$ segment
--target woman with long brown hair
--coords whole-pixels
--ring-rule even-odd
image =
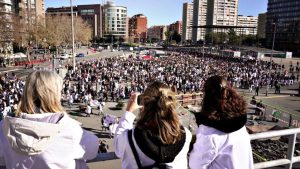
[[[191,169],[201,169],[205,168],[214,169],[222,169],[226,168],[231,169],[253,169],[253,162],[250,138],[245,127],[245,124],[247,120],[246,109],[246,103],[240,95],[220,76],[213,76],[208,78],[204,86],[204,95],[201,112],[195,115],[198,126],[196,143],[193,145],[193,149],[190,154],[189,165]]]
[[[191,133],[185,128],[181,126],[179,116],[177,115],[176,108],[177,101],[175,95],[168,86],[160,82],[155,82],[150,85],[141,96],[141,107],[137,103],[138,94],[133,94],[128,102],[128,105],[126,111],[121,118],[115,134],[114,146],[116,155],[122,159],[122,169],[132,169],[148,167],[154,165],[161,168],[171,168],[186,169],[188,168],[187,157],[187,153],[189,149],[189,145],[191,140]],[[135,128],[133,124],[136,116],[132,112],[139,108],[141,108],[139,116]]]

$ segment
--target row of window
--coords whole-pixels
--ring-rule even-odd
[[[116,31],[114,30],[121,31],[126,31],[126,28],[116,28],[118,29],[113,28],[109,29],[111,28],[106,28],[105,31]]]
[[[124,35],[127,33],[125,32],[110,31],[105,31],[104,34],[107,35],[116,34],[120,35]]]
[[[111,17],[106,17],[106,20],[110,21],[109,20],[115,21],[115,17],[109,18]],[[116,21],[126,21],[126,18],[117,18]]]
[[[81,10],[81,15],[94,15],[95,13],[94,9],[85,9]]]
[[[113,27],[114,29],[115,25],[106,24],[106,27]],[[126,27],[126,25],[117,25],[118,29],[120,27]]]
[[[127,17],[127,15],[125,14],[121,14],[111,13],[107,13],[106,16],[109,17]]]
[[[104,11],[109,12],[117,12],[126,13],[127,11],[128,10],[115,9],[107,9]]]

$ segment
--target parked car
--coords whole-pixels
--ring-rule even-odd
[[[86,56],[82,53],[80,53],[75,57],[84,57]]]
[[[69,58],[69,55],[67,54],[61,54],[61,56],[60,54],[58,58],[64,60]]]

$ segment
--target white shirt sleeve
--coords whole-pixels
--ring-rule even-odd
[[[3,144],[0,140],[0,166],[5,166],[4,155],[3,148]],[[0,122],[0,128],[2,131],[2,122]]]
[[[75,131],[73,135],[74,147],[74,152],[73,154],[75,159],[80,159],[89,160],[93,159],[97,156],[98,152],[99,144],[98,137],[91,133],[87,131],[82,129],[78,124],[74,124],[76,125],[73,125],[73,130]]]
[[[189,161],[189,165],[191,169],[207,169],[217,156],[217,152],[218,148],[217,149],[216,144],[212,135],[205,135],[197,134],[197,138],[195,144],[193,145],[193,149],[191,153],[190,154]]]
[[[123,157],[126,146],[124,143],[128,142],[127,131],[133,128],[133,123],[135,119],[136,116],[133,113],[129,112],[125,112],[122,116],[119,123],[118,127],[117,127],[115,132],[114,143],[115,153],[119,158]]]

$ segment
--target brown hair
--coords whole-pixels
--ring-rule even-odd
[[[204,87],[204,96],[202,104],[202,109],[201,114],[206,115],[209,119],[214,120],[221,120],[230,119],[241,116],[246,114],[246,103],[245,101],[221,76],[217,75],[211,77],[206,80]]]
[[[154,134],[158,135],[161,140],[163,144],[173,144],[180,139],[184,131],[181,127],[179,117],[175,111],[177,102],[175,95],[168,86],[160,82],[155,82],[149,85],[142,96],[143,109],[142,109],[137,122],[136,127],[143,129],[148,128]]]
[[[48,71],[36,71],[28,75],[21,100],[17,110],[17,116],[20,116],[20,113],[34,114],[43,113],[63,113],[64,111],[60,103],[62,86],[63,82],[61,78],[56,74],[52,72]]]

